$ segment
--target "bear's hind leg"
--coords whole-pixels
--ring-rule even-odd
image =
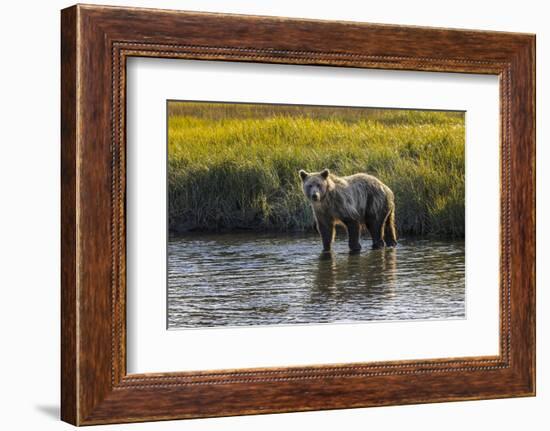
[[[397,244],[397,238],[395,224],[395,220],[394,209],[391,209],[386,220],[385,225],[385,239],[387,246],[391,247],[395,247]]]
[[[371,219],[367,218],[366,223],[368,229],[371,235],[373,244],[372,245],[372,249],[379,249],[385,247],[384,236],[384,218],[378,218]]]
[[[345,220],[344,223],[347,229],[348,235],[348,241],[349,247],[351,251],[361,251],[360,236],[360,225],[357,221],[351,220]]]

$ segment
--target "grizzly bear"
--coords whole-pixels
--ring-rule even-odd
[[[302,180],[303,193],[310,202],[314,213],[317,229],[321,236],[323,245],[323,251],[330,251],[335,234],[335,224],[342,224],[346,227],[348,234],[349,248],[353,251],[358,251],[362,248],[359,241],[362,224],[366,226],[372,238],[374,250],[387,246],[394,247],[397,243],[395,224],[395,208],[393,191],[387,186],[374,176],[363,173],[342,177],[331,174],[327,168],[318,173],[309,173],[300,169],[299,174]]]

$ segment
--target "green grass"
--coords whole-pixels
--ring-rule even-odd
[[[397,226],[401,235],[431,235],[464,238],[464,142],[465,136],[464,117],[463,113],[426,111],[224,104],[206,103],[170,102],[168,137],[169,225],[171,233],[193,230],[226,231],[241,229],[289,231],[313,231],[312,211],[302,194],[298,170],[319,171],[326,167],[335,174],[343,176],[359,172],[366,172],[377,176],[395,192]]]

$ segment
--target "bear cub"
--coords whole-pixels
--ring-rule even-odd
[[[373,244],[373,249],[396,246],[397,240],[395,225],[395,208],[393,191],[387,186],[374,176],[362,173],[341,177],[331,174],[327,168],[317,173],[309,173],[303,170],[298,171],[302,181],[303,193],[310,203],[314,213],[317,228],[323,242],[323,251],[329,252],[335,235],[335,224],[343,224],[347,230],[350,250],[357,251],[361,250],[360,239],[361,225],[366,226],[372,238]]]

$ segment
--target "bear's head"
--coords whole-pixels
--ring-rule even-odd
[[[329,175],[330,173],[328,169],[324,169],[323,171],[316,173],[309,173],[301,169],[299,172],[302,181],[303,191],[304,195],[313,203],[322,201],[325,196],[329,186],[328,181]]]

